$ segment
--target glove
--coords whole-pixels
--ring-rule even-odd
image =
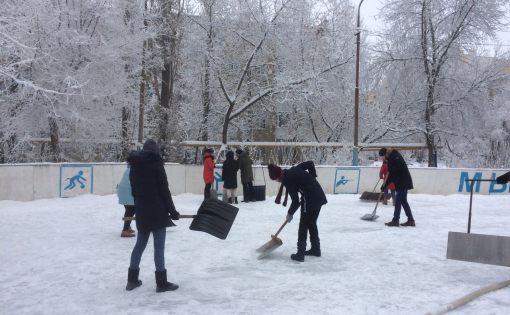
[[[384,192],[386,189],[386,185],[382,185],[380,189],[382,189],[380,190]]]
[[[175,225],[169,216],[168,218],[166,227],[171,227],[176,226],[176,223]]]
[[[180,213],[175,210],[173,211],[171,211],[170,214],[170,218],[173,220],[179,220]]]
[[[292,221],[293,217],[293,215],[291,214],[287,214],[286,218],[286,222],[289,223]]]
[[[504,184],[509,182],[510,180],[510,172],[508,172],[498,177],[497,178],[496,180],[498,184]]]

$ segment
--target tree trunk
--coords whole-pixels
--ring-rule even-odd
[[[130,145],[128,124],[130,117],[130,113],[129,108],[125,107],[122,107],[121,128],[122,128],[121,133],[121,151],[122,157],[120,157],[124,160],[126,159],[128,154]]]
[[[434,87],[429,85],[428,90],[426,105],[425,116],[426,134],[425,135],[426,139],[426,143],[428,151],[428,167],[437,167],[437,153],[434,132],[433,134],[434,127],[432,119],[433,119],[433,110],[432,106],[434,102]]]
[[[168,112],[170,104],[170,87],[171,67],[170,63],[165,63],[164,68],[162,72],[161,85],[160,115],[159,122],[159,129],[158,127],[159,135],[159,141],[160,145],[161,155],[165,160],[167,156],[166,148],[167,136],[168,120],[169,122]]]
[[[55,117],[53,116],[48,116],[48,120],[50,135],[50,147],[51,153],[50,160],[53,162],[59,162],[60,160],[60,152],[59,133],[59,129],[57,121]]]

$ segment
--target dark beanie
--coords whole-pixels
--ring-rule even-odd
[[[208,148],[203,152],[213,154],[214,153],[214,149],[212,148]]]
[[[150,151],[155,153],[160,154],[160,150],[158,144],[152,139],[147,139],[144,144],[143,146],[143,150]]]
[[[381,148],[379,151],[379,156],[385,156],[385,155],[387,151],[387,149],[385,148]]]
[[[269,164],[268,166],[269,176],[271,179],[272,180],[276,180],[280,178],[282,174],[282,169],[278,166],[273,164]]]
[[[238,155],[242,153],[243,152],[242,149],[238,149],[234,152],[236,152],[237,155],[238,153]]]

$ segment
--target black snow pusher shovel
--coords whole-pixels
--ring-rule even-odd
[[[271,240],[267,242],[256,250],[256,251],[260,253],[257,259],[261,259],[265,257],[275,250],[276,248],[280,247],[283,243],[281,239],[277,237],[287,223],[287,221],[285,221],[274,235],[271,235]]]
[[[376,215],[376,213],[377,207],[384,193],[382,192],[380,192],[374,209],[372,213],[371,214],[367,214],[363,215],[360,219],[368,221],[374,221],[380,216]]]
[[[235,219],[239,209],[232,205],[217,199],[208,199],[203,201],[196,215],[189,228],[192,230],[205,232],[218,238],[222,239],[226,239],[227,236]]]
[[[375,192],[375,191],[380,181],[380,179],[379,179],[373,189],[372,192],[366,191],[364,191],[361,195],[359,199],[363,201],[375,201],[378,199],[379,195],[380,194]]]
[[[238,208],[217,199],[208,199],[203,201],[196,215],[191,215],[187,214],[178,216],[181,218],[192,218],[193,220],[190,226],[190,230],[205,232],[220,239],[226,239],[233,223],[238,212]],[[136,220],[136,217],[124,217],[123,220]]]

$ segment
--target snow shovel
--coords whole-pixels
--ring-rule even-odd
[[[208,199],[203,201],[196,215],[189,228],[192,230],[205,232],[216,237],[225,240],[235,219],[239,209],[236,207],[230,204],[217,199]]]
[[[257,259],[261,259],[265,257],[275,250],[277,248],[283,244],[282,240],[276,236],[282,231],[282,230],[287,223],[287,221],[285,221],[274,235],[271,235],[271,240],[267,242],[256,250],[256,251],[260,253]]]
[[[366,191],[363,192],[359,199],[365,201],[376,201],[379,197],[379,193],[376,193],[375,191],[381,179],[379,179],[373,189],[372,192]]]
[[[368,221],[374,221],[380,216],[376,215],[376,213],[377,207],[384,193],[382,192],[380,192],[374,209],[372,213],[371,214],[367,214],[363,215],[360,219]]]
[[[217,199],[208,199],[203,201],[196,215],[180,215],[179,218],[192,218],[193,220],[189,228],[192,230],[205,232],[220,239],[226,239],[227,236],[238,212],[238,208]],[[136,220],[136,217],[124,217],[123,220]]]

